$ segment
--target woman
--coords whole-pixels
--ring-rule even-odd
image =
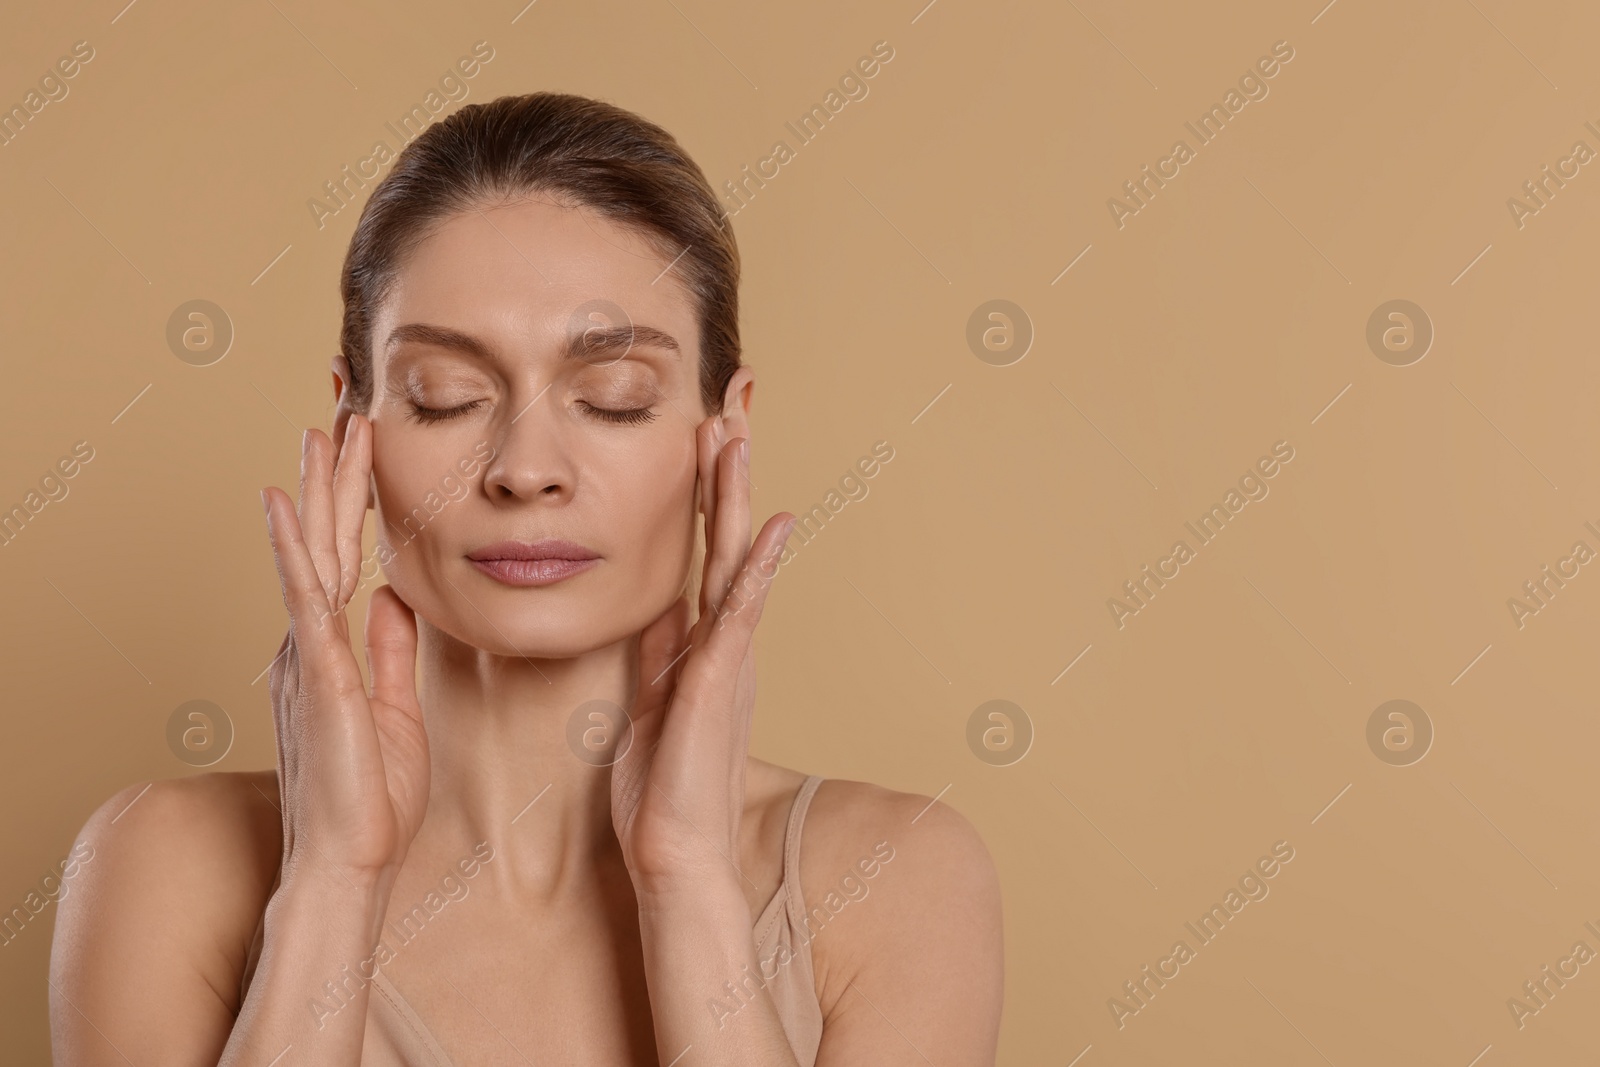
[[[366,203],[343,268],[344,317],[331,434],[305,433],[298,506],[276,487],[261,493],[291,626],[269,674],[279,753],[277,771],[216,773],[129,787],[102,805],[80,834],[95,852],[61,906],[50,972],[58,1064],[389,1064],[992,1065],[1002,991],[1000,898],[993,863],[967,820],[930,798],[793,771],[747,756],[755,692],[753,635],[793,518],[780,512],[751,539],[748,469],[753,373],[739,362],[736,245],[704,175],[666,131],[624,110],[582,97],[543,93],[466,106],[410,143]],[[366,509],[375,510],[383,585],[372,592],[365,633],[369,688],[352,651],[344,608],[376,569],[360,556]],[[690,582],[701,515],[707,544],[697,590]]]

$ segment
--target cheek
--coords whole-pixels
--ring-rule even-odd
[[[378,544],[387,546],[395,555],[397,564],[404,566],[404,557],[416,552],[415,540],[429,527],[446,519],[450,510],[459,507],[441,486],[449,484],[446,479],[460,474],[442,457],[452,453],[395,434],[387,439],[374,438],[375,530]]]
[[[615,614],[625,628],[636,630],[663,611],[683,589],[695,548],[697,465],[693,434],[639,444],[644,446],[592,473],[593,487],[600,490],[607,504],[600,510],[597,536],[617,565],[607,586],[604,611]]]
[[[617,530],[627,530],[626,540],[654,563],[686,554],[693,541],[693,521],[695,514],[697,467],[692,438],[687,449],[677,440],[635,455],[606,478],[610,485],[606,493],[616,505],[611,509],[618,523]]]

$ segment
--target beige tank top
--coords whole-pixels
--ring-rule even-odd
[[[814,1067],[823,1029],[823,1019],[815,991],[814,969],[798,866],[803,818],[822,777],[810,774],[800,786],[791,805],[785,834],[782,881],[752,928],[758,959],[764,968],[777,970],[774,978],[763,980],[800,1067]],[[368,1067],[456,1067],[422,1019],[380,970],[373,977],[362,1063]],[[241,1005],[260,952],[265,928],[259,923],[241,983]],[[780,966],[774,959],[788,962]]]

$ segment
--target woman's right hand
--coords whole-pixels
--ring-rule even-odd
[[[261,491],[289,620],[288,632],[270,669],[284,829],[283,881],[309,868],[328,869],[353,886],[387,893],[423,818],[428,797],[430,770],[427,740],[415,686],[416,617],[387,584],[377,589],[370,600],[364,640],[372,688],[369,696],[351,646],[345,609],[359,581],[372,452],[371,423],[365,416],[351,414],[335,464],[333,442],[318,429],[305,431],[298,512],[286,493],[272,486]]]

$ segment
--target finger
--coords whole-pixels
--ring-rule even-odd
[[[334,511],[340,582],[334,603],[336,611],[348,604],[357,587],[361,566],[362,534],[367,512],[366,503],[371,464],[371,423],[362,415],[352,415],[347,425],[334,477]]]
[[[702,545],[697,610],[697,617],[705,617],[709,600],[707,577],[709,570],[710,549],[713,542],[713,518],[715,507],[715,481],[716,459],[715,434],[709,422],[697,436],[697,460],[699,468],[697,485],[700,500],[701,520],[700,533]]]
[[[698,602],[698,614],[704,616],[708,613],[709,592],[705,577],[708,571],[714,537],[718,475],[718,456],[720,448],[725,444],[724,428],[720,417],[714,416],[701,425],[697,434],[697,460],[699,468],[699,488],[701,508],[704,515],[704,538],[706,551],[702,566],[702,577]]]
[[[737,667],[748,649],[750,638],[760,617],[771,586],[780,567],[780,557],[796,519],[791,513],[781,512],[768,519],[744,560],[718,612],[715,626],[706,641],[708,657],[725,670]],[[725,657],[738,656],[738,661],[729,664]]]
[[[698,457],[700,480],[701,504],[708,520],[713,522],[717,503],[716,496],[718,453],[727,442],[724,423],[720,417],[714,416],[700,426]]]
[[[732,583],[750,548],[750,516],[749,483],[747,472],[749,439],[744,437],[732,440],[722,451],[718,468],[716,513],[712,536],[708,544],[706,582],[710,590],[708,605],[713,614],[718,613]]]
[[[319,677],[332,678],[334,686],[350,685],[350,675],[359,686],[359,677],[347,649],[339,650],[340,633],[327,623],[332,615],[301,530],[292,501],[282,490],[272,487],[262,490],[269,534],[290,623],[278,657],[269,669],[275,727],[278,731],[280,784],[285,790],[296,779],[301,752],[299,739],[307,694]]]
[[[269,700],[273,717],[275,738],[278,747],[280,779],[285,769],[285,750],[289,743],[287,702],[284,698],[285,685],[291,674],[292,640],[292,629],[288,629],[280,646],[278,653],[267,669]]]
[[[374,592],[368,607],[364,636],[373,700],[396,707],[420,719],[415,680],[417,644],[417,631],[414,613],[389,585],[383,585]]]
[[[298,693],[300,674],[293,644],[293,627],[285,638],[286,654],[272,669],[271,698],[278,755],[278,766],[280,785],[294,780],[299,768],[300,747],[294,736],[296,722],[295,707],[299,700]]]
[[[270,487],[263,490],[269,532],[286,607],[289,613],[297,652],[305,661],[316,661],[314,650],[324,647],[328,642],[316,639],[326,618],[332,614],[324,589],[306,543],[292,502],[282,490]]]
[[[332,444],[320,430],[312,428],[304,432],[300,483],[299,520],[302,533],[328,601],[334,611],[338,610],[337,594],[339,586],[338,563],[332,506],[332,477],[333,473]]]

